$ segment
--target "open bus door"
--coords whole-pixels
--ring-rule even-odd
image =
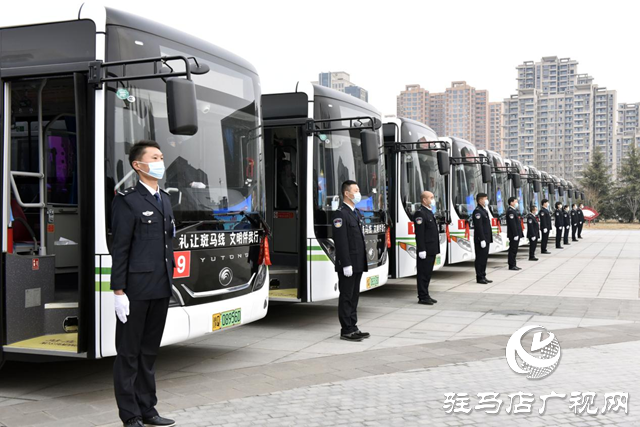
[[[4,357],[14,354],[86,356],[94,322],[93,310],[94,284],[93,229],[94,150],[92,122],[94,91],[89,86],[86,69],[81,72],[43,76],[23,74],[3,77],[4,122],[3,143],[3,232],[4,236],[1,289],[4,300],[0,300],[4,323],[1,334]]]

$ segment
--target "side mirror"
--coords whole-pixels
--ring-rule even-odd
[[[383,133],[384,141],[387,142],[397,142],[396,139],[396,132],[397,126],[392,123],[388,123],[383,125]]]
[[[514,188],[519,189],[517,188],[521,188],[521,178],[519,174],[513,174],[512,177]]]
[[[448,152],[439,150],[439,151],[435,152],[437,153],[437,160],[438,168],[440,175],[448,175],[450,170],[450,163],[449,156]]]
[[[490,165],[488,164],[481,164],[481,168],[482,178],[483,183],[489,183],[491,182],[492,174],[492,169]]]
[[[534,180],[533,185],[534,183],[534,192],[539,193],[543,190],[542,189],[541,182],[538,180]]]
[[[584,201],[585,199],[584,193],[581,193],[581,200]]]
[[[564,191],[562,187],[559,187],[558,190],[558,194],[559,196],[563,196],[564,195]]]
[[[553,194],[555,189],[555,188],[552,183],[548,184],[548,190],[549,194]]]
[[[363,161],[366,164],[374,164],[378,163],[379,159],[379,150],[380,142],[378,133],[368,129],[366,130],[361,130],[360,133],[361,147],[362,151]]]
[[[196,95],[195,84],[193,81],[182,78],[168,78],[166,84],[166,89],[167,105],[169,128],[170,132],[175,135],[193,135],[197,133],[198,129]]]

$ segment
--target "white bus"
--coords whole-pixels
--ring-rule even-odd
[[[440,233],[440,253],[435,259],[434,270],[440,269],[445,263],[447,248],[446,228],[449,221],[449,164],[448,147],[446,143],[438,140],[436,133],[424,124],[413,120],[401,118],[388,119],[383,126],[385,146],[388,183],[389,212],[392,225],[390,230],[391,248],[389,253],[391,278],[397,278],[411,276],[417,274],[417,251],[413,218],[415,212],[421,207],[421,192],[430,191],[435,195],[436,207],[435,215]]]
[[[452,264],[475,260],[471,215],[476,206],[476,197],[479,192],[483,192],[484,184],[491,182],[491,168],[486,157],[481,157],[473,144],[465,140],[454,137],[443,137],[438,140],[448,143],[449,151],[450,168],[449,191],[450,196],[449,201],[450,223],[447,228],[447,238],[448,244],[447,263]]]
[[[115,355],[115,316],[110,281],[110,210],[115,191],[135,185],[135,178],[128,161],[128,149],[140,139],[154,139],[161,145],[168,171],[160,185],[171,194],[176,232],[173,295],[162,345],[167,345],[265,317],[268,303],[268,269],[258,261],[263,233],[261,218],[265,208],[264,173],[261,165],[262,141],[256,129],[260,127],[260,86],[257,72],[247,61],[192,36],[127,13],[87,4],[79,9],[56,7],[63,21],[47,22],[47,11],[33,9],[21,17],[2,16],[0,63],[2,133],[2,252],[0,282],[0,360],[31,360],[43,357],[95,359]]]
[[[358,184],[363,198],[356,206],[365,217],[364,231],[366,236],[368,271],[363,274],[359,290],[365,291],[385,284],[388,278],[389,263],[387,249],[389,242],[387,230],[385,165],[383,156],[381,115],[373,106],[357,98],[335,90],[308,83],[298,83],[294,92],[262,95],[262,109],[264,122],[265,162],[267,189],[267,220],[273,232],[269,240],[271,261],[270,274],[270,300],[296,302],[320,301],[339,297],[338,276],[335,270],[335,249],[332,237],[332,224],[334,213],[342,203],[341,186],[345,180],[355,180]]]
[[[519,178],[513,184],[510,189],[509,197],[516,197],[518,200],[518,206],[517,210],[519,217],[520,225],[523,231],[524,237],[519,239],[519,246],[528,245],[529,242],[527,237],[526,222],[524,218],[529,212],[528,206],[529,202],[529,197],[528,193],[524,187],[526,185],[528,174],[521,162],[511,159],[505,159],[505,164],[510,167]]]
[[[549,232],[549,237],[555,237],[556,233],[555,227],[553,225],[553,212],[555,207],[555,203],[557,190],[554,179],[551,175],[544,171],[540,171],[541,175],[542,191],[543,192],[542,199],[547,199],[549,202],[549,211],[551,214],[552,226]]]
[[[487,158],[492,169],[492,173],[491,182],[485,185],[485,191],[488,195],[489,203],[489,215],[492,227],[493,241],[490,245],[489,254],[507,251],[509,242],[507,235],[506,220],[506,211],[508,207],[506,195],[507,193],[507,186],[511,185],[511,177],[501,155],[496,152],[488,150],[479,150],[479,155]]]

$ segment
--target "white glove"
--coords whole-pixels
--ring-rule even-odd
[[[422,251],[418,253],[418,254],[420,258],[421,259],[425,259],[427,254],[426,255],[426,251]]]
[[[485,248],[486,246],[486,242],[487,241],[483,240],[480,242],[481,248]]]
[[[583,223],[581,220],[580,224],[582,225]]]
[[[127,323],[127,317],[130,313],[129,306],[130,308],[130,302],[126,294],[118,295],[114,293],[114,299],[115,311],[118,318],[122,323]]]
[[[519,236],[515,236],[514,239],[516,241],[520,240],[519,239]]]
[[[352,266],[348,266],[343,268],[343,273],[345,277],[351,277],[353,274],[353,270]]]
[[[565,228],[566,228],[567,230],[571,227],[567,225]]]
[[[543,230],[543,233],[547,233],[548,231],[547,227],[546,229],[545,227]]]
[[[532,237],[532,239],[531,240],[535,242],[537,239],[537,237]]]

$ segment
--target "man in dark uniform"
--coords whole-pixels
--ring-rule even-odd
[[[111,250],[112,260],[111,288],[114,292],[114,302],[117,319],[116,332],[116,345],[117,355],[114,365],[114,389],[120,417],[125,426],[174,426],[174,421],[159,416],[156,410],[155,362],[165,326],[171,292],[174,263],[172,240],[175,234],[173,214],[168,193],[159,189],[158,182],[164,175],[163,155],[156,141],[140,141],[132,146],[129,153],[129,162],[138,175],[139,183],[134,187],[118,192],[112,203],[112,220],[111,224],[112,240]]]
[[[569,210],[569,205],[564,205],[563,210],[564,208],[563,214],[564,236],[564,245],[570,245],[569,240],[569,235],[571,224],[571,222]]]
[[[542,199],[542,209],[540,210],[539,217],[540,221],[539,223],[542,230],[541,247],[541,254],[551,254],[547,249],[547,245],[550,232],[551,228],[551,215],[548,209],[549,205],[548,199]]]
[[[435,206],[434,195],[428,191],[424,191],[421,195],[421,206],[414,216],[416,240],[418,254],[417,263],[417,285],[419,304],[432,305],[438,302],[429,296],[429,285],[436,257],[440,252],[439,233],[436,219],[432,210]]]
[[[475,263],[476,277],[477,284],[487,284],[493,282],[487,279],[486,274],[486,269],[488,258],[490,244],[493,242],[491,224],[488,213],[486,209],[488,205],[488,198],[486,193],[478,193],[476,198],[477,204],[475,209],[472,214],[472,218],[474,233]]]
[[[333,224],[333,233],[336,255],[335,267],[339,280],[339,300],[338,309],[341,328],[341,339],[349,341],[361,341],[371,335],[359,330],[357,326],[357,308],[359,297],[361,279],[363,272],[368,271],[364,233],[361,215],[355,206],[362,199],[356,181],[348,180],[342,184],[341,190],[343,198],[343,203],[334,215]]]
[[[578,238],[581,239],[582,239],[581,234],[583,226],[584,220],[585,219],[584,216],[583,210],[582,210],[584,207],[583,203],[581,203],[578,210],[578,216],[579,220],[578,229]]]
[[[564,220],[562,206],[562,202],[556,202],[555,206],[554,217],[556,232],[556,249],[562,249],[563,247],[561,246],[562,242],[562,233],[564,229]]]
[[[527,237],[529,240],[529,261],[538,261],[538,258],[535,257],[535,253],[538,241],[540,237],[539,221],[537,215],[537,206],[533,205],[530,208],[530,212],[527,216]]]
[[[572,204],[570,215],[571,219],[572,241],[577,242],[576,234],[578,230],[579,224],[579,216],[578,211],[576,203]]]
[[[509,270],[521,270],[521,268],[516,266],[516,258],[519,244],[519,240],[523,235],[520,219],[519,218],[517,209],[518,205],[518,201],[516,197],[510,197],[508,200],[509,207],[506,214],[507,224],[507,232],[509,240],[508,259]]]

